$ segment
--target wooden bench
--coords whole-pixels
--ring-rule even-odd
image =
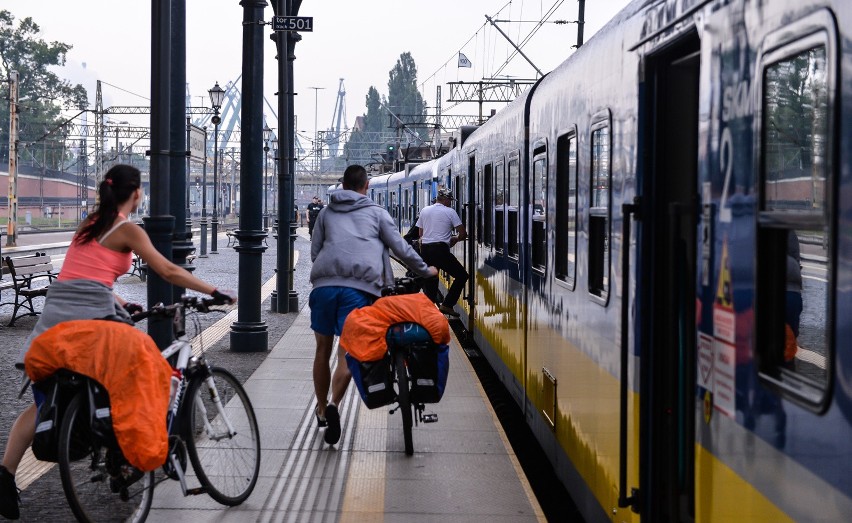
[[[236,246],[237,241],[237,238],[235,232],[233,231],[228,230],[225,234],[226,234],[228,240],[227,247]],[[267,239],[265,236],[263,239],[263,243],[267,246],[268,246]]]
[[[53,272],[51,257],[43,253],[37,253],[33,255],[14,258],[6,256],[2,261],[2,269],[3,279],[0,283],[0,290],[14,289],[15,294],[14,301],[2,302],[0,306],[7,305],[14,305],[12,317],[8,325],[12,327],[19,316],[39,315],[41,311],[36,311],[33,298],[46,296],[49,284],[56,276]],[[42,279],[47,279],[48,284],[40,287],[34,287],[32,283]],[[21,308],[30,311],[19,315]],[[6,280],[7,275],[10,279]]]
[[[131,269],[127,274],[130,275],[135,275],[139,277],[142,282],[145,282],[147,277],[147,266],[140,257],[135,253],[133,253]],[[189,254],[186,259],[186,264],[192,264],[198,255],[193,254]]]

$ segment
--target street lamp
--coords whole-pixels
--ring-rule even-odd
[[[272,129],[266,124],[262,131],[263,132],[264,146],[264,189],[263,222],[264,230],[268,230],[268,221],[269,217],[268,212],[268,161],[269,143],[272,133]]]
[[[223,102],[225,92],[216,82],[213,88],[208,91],[214,112],[214,116],[211,120],[214,125],[214,137],[213,188],[213,192],[214,196],[213,200],[213,212],[211,228],[211,254],[217,254],[218,216],[218,203],[219,199],[218,184],[218,127],[221,120],[219,116],[219,110]]]

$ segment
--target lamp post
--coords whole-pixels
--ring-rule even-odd
[[[263,213],[263,224],[264,230],[268,230],[269,226],[268,221],[269,217],[268,210],[268,194],[269,190],[268,167],[268,163],[269,141],[272,134],[272,130],[267,123],[262,130],[264,143],[264,190]]]
[[[219,116],[219,110],[222,104],[225,92],[216,82],[213,88],[208,91],[214,112],[214,116],[211,120],[214,125],[214,151],[213,174],[213,211],[211,229],[211,254],[218,254],[217,247],[218,223],[218,202],[220,197],[218,187],[218,163],[219,159],[218,150],[218,127],[221,120]]]

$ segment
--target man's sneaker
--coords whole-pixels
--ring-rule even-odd
[[[326,427],[327,425],[327,421],[325,417],[320,415],[318,409],[318,405],[315,409],[315,417],[319,428],[320,427]]]
[[[336,406],[330,403],[326,408],[325,415],[327,426],[324,436],[324,440],[327,444],[334,445],[339,441],[341,433],[340,419],[338,410]]]
[[[5,467],[0,466],[0,515],[8,519],[16,520],[20,518],[19,505],[20,500],[19,495],[19,490],[17,489],[14,477]]]
[[[442,304],[442,305],[438,306],[441,313],[449,316],[458,317],[461,315],[457,312],[451,307]]]

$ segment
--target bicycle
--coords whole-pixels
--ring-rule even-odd
[[[249,398],[239,381],[227,370],[209,365],[203,354],[194,357],[185,326],[187,310],[203,313],[210,312],[210,305],[222,304],[214,299],[184,296],[180,302],[166,306],[160,304],[132,316],[134,323],[150,317],[171,318],[175,340],[161,353],[173,366],[172,388],[167,419],[169,447],[167,460],[162,469],[166,476],[156,481],[154,472],[143,473],[126,462],[116,442],[109,418],[108,395],[96,381],[68,371],[61,371],[54,375],[64,390],[75,392],[60,418],[58,458],[64,493],[76,518],[81,521],[94,521],[105,515],[109,520],[144,521],[150,509],[155,485],[167,479],[179,480],[183,496],[206,493],[217,502],[229,506],[239,505],[252,493],[258,479],[261,453],[257,420]],[[187,456],[200,486],[192,488],[187,487]]]
[[[389,414],[393,414],[398,410],[402,416],[405,455],[412,456],[414,451],[412,428],[420,423],[434,423],[438,421],[438,413],[425,413],[425,404],[439,402],[443,389],[438,393],[439,359],[443,357],[446,362],[444,370],[448,367],[447,349],[435,346],[430,333],[419,324],[412,322],[403,322],[391,326],[386,337],[390,359],[390,372],[396,384],[396,407],[391,409]],[[394,286],[383,289],[382,296],[388,296],[417,293],[420,289],[418,278],[408,276],[395,278]],[[442,376],[446,383],[446,371]]]

